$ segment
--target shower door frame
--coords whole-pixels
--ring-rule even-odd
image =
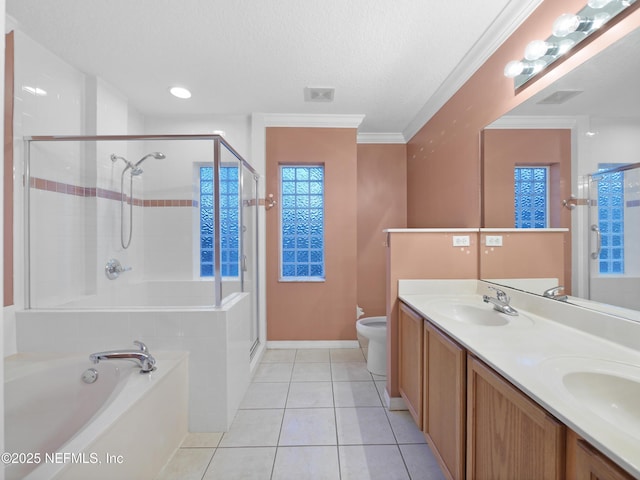
[[[32,142],[65,142],[74,141],[78,142],[99,141],[146,141],[179,140],[204,140],[213,142],[213,198],[220,199],[220,180],[221,150],[222,146],[238,160],[243,168],[247,168],[253,175],[256,182],[255,197],[256,207],[258,203],[258,183],[260,176],[253,166],[238,153],[222,136],[215,134],[178,134],[174,135],[112,135],[78,136],[55,135],[51,136],[23,136],[24,147],[24,309],[31,309],[31,267],[30,248],[31,244],[30,219],[30,198],[31,182],[30,155]],[[220,229],[220,201],[215,201],[214,206],[214,223],[216,230],[214,237],[214,307],[219,308],[222,304],[222,291]],[[242,180],[239,184],[239,218],[240,230],[243,224],[243,210],[242,206],[243,190]],[[240,268],[240,275],[241,291],[244,291],[244,272]],[[241,235],[239,235],[239,251],[240,255],[244,254],[244,250]],[[259,263],[256,257],[256,279],[259,278],[258,267]],[[256,295],[259,296],[259,285],[256,280]],[[258,230],[256,226],[256,245],[258,240]],[[254,320],[259,324],[259,317]],[[258,256],[258,248],[254,254]]]

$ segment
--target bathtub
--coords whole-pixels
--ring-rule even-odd
[[[140,308],[174,308],[211,307],[214,303],[215,294],[214,289],[214,282],[210,280],[178,281],[166,280],[168,281],[148,281],[133,283],[111,283],[98,294],[77,296],[72,300],[48,299],[33,306],[39,308],[88,309],[100,308],[117,309]],[[222,299],[241,290],[240,282],[233,280],[222,280]]]
[[[5,360],[5,450],[12,456],[2,458],[10,461],[5,470],[5,479],[43,480],[48,479],[108,479],[121,478],[154,479],[187,433],[187,352],[154,352],[158,368],[150,374],[140,374],[137,364],[126,360],[104,361],[96,365],[89,362],[88,355],[75,355],[28,353],[17,354]],[[97,380],[92,383],[83,383],[82,374],[91,368],[98,372]]]

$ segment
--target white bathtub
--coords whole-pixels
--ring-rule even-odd
[[[137,365],[129,361],[104,361],[95,365],[88,361],[88,355],[34,354],[18,354],[5,360],[5,451],[14,455],[5,471],[5,479],[43,480],[48,479],[111,479],[120,478],[153,479],[183,439],[187,432],[187,354],[183,352],[154,352],[159,369],[149,374],[140,374]],[[98,370],[98,379],[92,384],[83,383],[81,376],[89,367]]]
[[[108,288],[103,289],[101,293],[81,296],[72,300],[48,299],[42,304],[36,300],[33,306],[39,308],[88,309],[100,308],[117,309],[142,308],[200,308],[213,306],[215,297],[214,282],[209,280],[193,281],[148,281],[136,283],[116,283],[123,278],[108,284]],[[222,285],[222,299],[241,290],[240,282],[235,280],[223,280]]]

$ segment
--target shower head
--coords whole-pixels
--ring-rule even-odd
[[[149,157],[152,157],[156,159],[163,159],[167,157],[162,153],[160,152],[153,152],[148,154],[143,157],[137,162],[134,164],[134,168],[138,166]]]
[[[122,160],[126,165],[124,172],[128,169],[132,169],[136,168],[132,165],[130,161],[129,162],[126,158],[119,156],[115,154],[111,154],[110,158],[113,163],[117,162],[115,161]]]

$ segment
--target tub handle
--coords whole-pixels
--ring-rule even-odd
[[[105,267],[105,274],[109,280],[113,280],[118,278],[121,273],[132,270],[132,267],[123,267],[120,262],[116,259],[111,258],[106,264]]]

